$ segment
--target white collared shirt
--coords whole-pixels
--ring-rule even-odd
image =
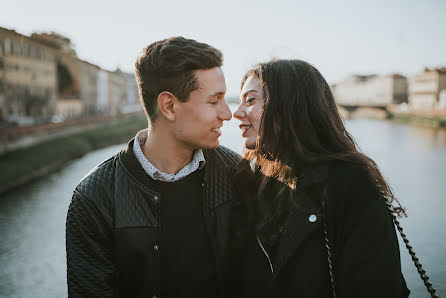
[[[136,134],[134,143],[133,147],[133,151],[137,159],[145,171],[149,176],[155,180],[167,182],[174,182],[179,180],[200,169],[204,166],[205,162],[203,151],[201,149],[195,151],[192,161],[180,170],[178,173],[174,174],[165,173],[157,169],[144,155],[141,148],[145,143],[147,138],[148,130],[147,128],[140,131]]]

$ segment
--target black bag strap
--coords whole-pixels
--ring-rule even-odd
[[[392,218],[394,224],[399,232],[412,259],[419,274],[432,298],[439,298],[429,279],[418,258],[417,258],[412,246],[410,245],[406,235],[403,230],[402,226],[393,212],[392,206],[383,190],[380,191],[384,199],[388,210]],[[332,294],[334,298],[336,298],[335,281],[333,271],[333,258],[331,250],[330,243],[328,237],[326,220],[324,215],[323,220],[324,240],[327,251],[327,256],[330,279],[331,284],[332,288]],[[326,192],[324,187],[324,193],[322,205],[325,215],[326,196]]]
[[[417,258],[412,246],[410,245],[406,235],[404,232],[402,227],[396,216],[392,211],[393,209],[391,204],[383,191],[381,190],[383,196],[388,209],[391,216],[394,224],[397,228],[401,237],[402,238],[418,272],[426,287],[431,296],[436,298],[440,297],[436,294],[436,290],[433,287],[431,282],[429,282],[429,278],[426,273],[421,264],[418,257]]]

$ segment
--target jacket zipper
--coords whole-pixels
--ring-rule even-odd
[[[270,258],[266,250],[262,244],[258,236],[256,234],[257,241],[264,254],[267,258],[270,266],[271,272],[274,273],[274,271],[272,263]]]

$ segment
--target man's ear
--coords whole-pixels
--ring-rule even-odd
[[[174,103],[176,101],[176,97],[171,93],[167,91],[163,91],[165,92],[160,93],[157,100],[158,105],[159,109],[159,112],[163,114],[165,118],[166,118],[171,121],[175,120]]]

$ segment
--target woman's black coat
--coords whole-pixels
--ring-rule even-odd
[[[350,163],[337,161],[308,169],[298,180],[293,203],[283,225],[279,227],[280,236],[274,249],[267,251],[270,261],[260,245],[254,227],[252,208],[258,184],[247,178],[248,174],[239,171],[234,180],[237,187],[240,203],[234,210],[232,239],[228,248],[228,272],[232,297],[333,297],[329,271],[328,254],[324,234],[325,225],[331,253],[336,297],[407,297],[409,293],[402,275],[398,242],[394,226],[383,197],[365,170]],[[322,208],[323,200],[327,206]]]

